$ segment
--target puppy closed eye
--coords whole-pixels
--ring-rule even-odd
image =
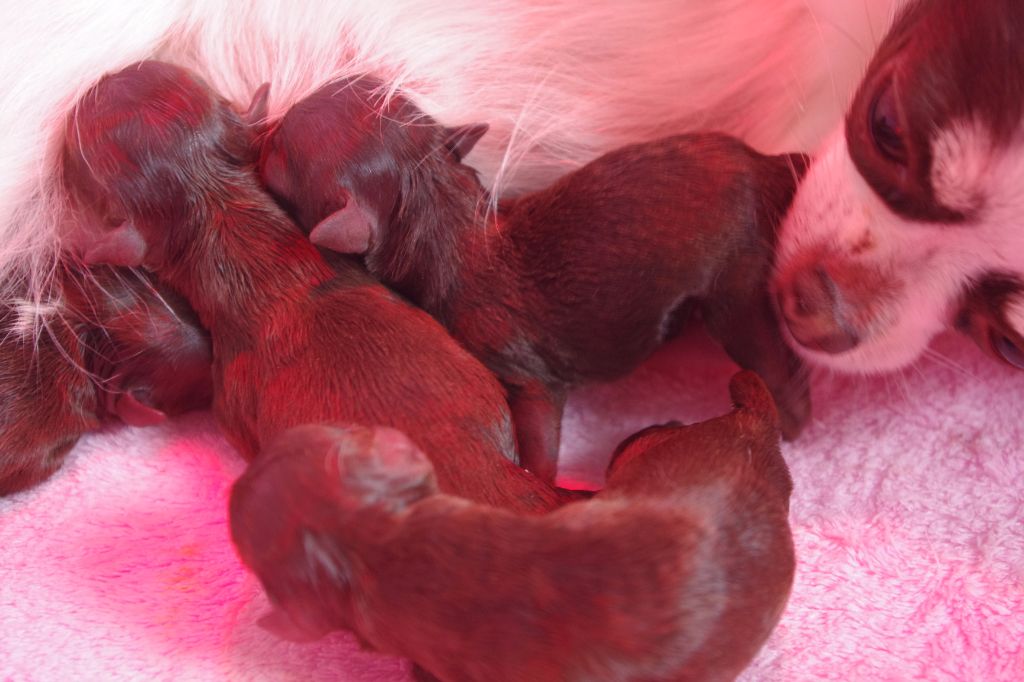
[[[895,95],[892,79],[888,79],[883,84],[876,95],[868,113],[868,129],[874,145],[879,154],[891,162],[904,166],[908,164],[908,154],[905,139],[905,128]]]

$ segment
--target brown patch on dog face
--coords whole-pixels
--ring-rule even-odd
[[[875,242],[873,235],[870,231],[865,231],[862,236],[850,249],[850,254],[854,256],[859,256],[874,248]]]
[[[893,211],[906,219],[945,223],[963,223],[969,216],[971,204],[944,205],[935,192],[933,169],[936,142],[959,121],[975,121],[996,143],[1014,135],[1024,114],[1024,52],[1019,48],[1024,36],[1024,4],[1007,0],[973,3],[962,0],[916,1],[901,15],[879,49],[849,111],[845,130],[850,157],[871,188]]]
[[[1024,299],[1024,283],[1009,275],[992,274],[974,283],[964,294],[961,308],[956,319],[956,328],[971,337],[981,349],[996,359],[1018,369],[1024,369],[1024,331],[1014,327],[1011,306],[1020,306]]]

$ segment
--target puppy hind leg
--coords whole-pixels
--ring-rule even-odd
[[[413,664],[412,669],[412,679],[416,682],[442,682],[437,677],[417,664]]]
[[[561,422],[567,393],[563,388],[547,385],[536,379],[532,379],[520,384],[509,384],[509,404],[513,419],[520,456],[520,464],[542,480],[553,484],[557,474],[557,463],[560,441]]]
[[[807,369],[784,341],[768,295],[763,294],[750,297],[725,296],[703,307],[703,317],[708,331],[722,346],[726,352],[740,367],[757,372],[768,387],[777,404],[783,437],[790,441],[800,434],[811,414],[811,401]]]

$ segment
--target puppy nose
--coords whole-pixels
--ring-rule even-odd
[[[795,340],[807,348],[831,354],[841,353],[857,346],[860,341],[859,336],[843,317],[844,300],[840,288],[824,266],[815,265],[799,271],[786,285],[781,287],[778,294],[778,304],[786,324]]]

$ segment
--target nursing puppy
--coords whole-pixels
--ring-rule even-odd
[[[193,74],[177,66],[148,60],[103,78],[82,98],[70,123],[64,156],[64,178],[86,222],[79,229],[90,236],[85,257],[145,267],[186,297],[211,332],[214,354],[215,412],[229,437],[248,459],[281,431],[303,423],[344,422],[379,424],[401,429],[434,459],[442,490],[521,511],[547,510],[567,499],[517,466],[511,422],[500,384],[427,315],[397,298],[353,263],[330,266],[262,190],[250,164],[251,132],[236,113]]]
[[[692,426],[669,425],[649,428],[624,442],[611,466],[606,489],[590,501],[571,504],[548,515],[527,518],[438,493],[431,463],[401,432],[382,428],[304,426],[282,433],[234,486],[231,497],[232,536],[244,562],[259,576],[276,611],[263,621],[283,635],[309,639],[340,629],[352,630],[368,648],[407,657],[441,681],[725,680],[734,678],[756,654],[783,612],[794,574],[794,552],[787,518],[791,481],[778,447],[778,423],[770,395],[755,374],[742,372],[730,384],[736,408],[731,414]]]
[[[212,396],[211,358],[208,339],[186,304],[170,292],[132,273],[118,273],[105,268],[88,273],[69,270],[63,274],[63,302],[37,336],[24,328],[25,311],[13,303],[0,308],[0,324],[9,331],[0,342],[0,495],[10,494],[38,484],[53,474],[81,435],[114,418],[138,427],[162,422],[167,416],[209,406]]]
[[[954,326],[968,331],[984,350],[1020,369],[1024,366],[1024,193],[1024,4],[1011,0],[920,0],[909,3],[880,45],[849,108],[847,118],[807,173],[781,234],[775,284],[788,335],[797,351],[810,362],[846,371],[873,372],[899,368],[920,356],[937,333]]]
[[[167,416],[209,407],[212,401],[212,354],[209,337],[186,302],[178,295],[141,274],[106,268],[95,268],[89,271],[69,270],[65,277],[65,298],[78,324],[78,338],[84,357],[83,366],[104,397],[99,407],[100,415],[115,416],[130,425],[145,426],[163,422]]]
[[[738,364],[761,373],[779,402],[785,435],[795,437],[809,415],[810,403],[805,373],[780,334],[768,288],[776,226],[785,211],[807,159],[799,155],[767,157],[724,135],[699,134],[666,138],[609,152],[544,190],[502,203],[492,221],[484,212],[490,199],[473,169],[459,162],[487,129],[483,125],[443,128],[398,94],[385,103],[373,98],[381,83],[370,78],[328,84],[290,110],[268,137],[261,153],[261,177],[317,245],[340,252],[364,254],[370,272],[436,317],[507,385],[523,464],[548,480],[554,480],[561,419],[567,390],[583,382],[609,380],[631,371],[676,331],[693,310],[699,310],[709,330]]]

